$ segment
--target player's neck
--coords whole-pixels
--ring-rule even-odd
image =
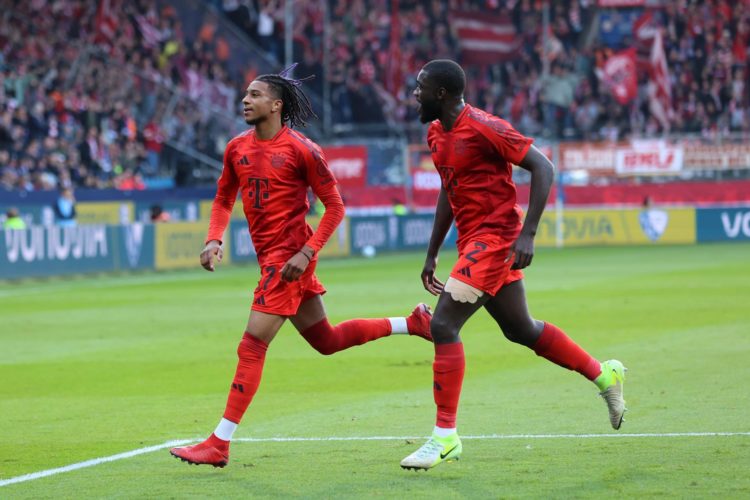
[[[260,140],[270,140],[274,138],[278,133],[282,129],[283,125],[280,120],[278,121],[270,121],[266,120],[255,125],[255,131],[256,137]]]
[[[447,105],[443,111],[442,116],[440,119],[442,126],[445,131],[450,131],[453,127],[457,119],[465,107],[465,103],[462,98],[455,101]]]

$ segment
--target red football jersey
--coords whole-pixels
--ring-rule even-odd
[[[228,221],[223,221],[226,208],[231,212],[239,188],[252,240],[261,263],[265,261],[286,260],[296,253],[311,237],[313,230],[306,222],[305,217],[309,210],[307,191],[308,186],[317,192],[336,183],[319,146],[300,133],[285,126],[270,140],[258,140],[254,130],[247,131],[232,139],[225,149],[223,170],[219,180],[207,239],[221,240]]]
[[[433,121],[429,127],[427,140],[435,166],[439,173],[454,215],[458,234],[458,247],[476,235],[487,233],[498,234],[506,239],[516,239],[521,227],[522,212],[516,201],[516,189],[512,177],[512,164],[519,164],[525,156],[533,140],[520,134],[506,121],[466,104],[450,131],[445,131],[439,120]]]

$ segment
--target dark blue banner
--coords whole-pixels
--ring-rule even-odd
[[[741,207],[739,208],[726,208],[696,209],[697,242],[722,241],[745,241],[750,240],[750,207]]]
[[[90,225],[69,227],[49,226],[36,226],[23,230],[3,230],[0,234],[0,279],[86,273],[113,270],[115,261],[114,229],[103,225]]]
[[[397,249],[398,225],[397,217],[379,216],[369,216],[367,217],[352,217],[350,220],[350,238],[352,253],[355,254],[361,253],[364,248],[371,248],[377,251],[392,250]]]
[[[116,269],[121,270],[154,269],[155,265],[155,236],[154,225],[150,224],[135,223],[122,226],[115,226],[110,228],[115,234],[117,252],[115,260]]]
[[[255,262],[257,259],[256,252],[251,239],[248,229],[248,223],[244,220],[231,220],[229,228],[229,250],[231,259],[230,262]]]

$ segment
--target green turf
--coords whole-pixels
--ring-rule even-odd
[[[0,295],[0,480],[181,439],[201,437],[212,431],[222,411],[257,274],[256,267],[223,267],[213,274],[195,271],[3,284]],[[422,440],[295,442],[238,442],[233,445],[230,466],[222,470],[184,465],[164,450],[0,488],[0,498],[66,498],[99,497],[153,498],[310,497],[463,498],[664,497],[750,498],[750,436],[713,437],[465,439],[463,459],[423,473],[402,471],[397,462],[422,444]],[[557,323],[597,358],[619,357],[630,370],[625,392],[630,410],[621,433],[750,432],[750,398],[744,382],[750,377],[750,244],[540,250],[527,274],[527,291],[533,316]],[[431,388],[432,347],[421,339],[399,336],[324,358],[314,351],[287,325],[269,349],[263,383],[236,437],[427,436],[435,419]],[[486,314],[480,311],[463,329],[468,364],[458,421],[464,436],[538,434],[611,434],[605,407],[592,384],[506,341]],[[421,253],[321,262],[318,273],[330,292],[324,297],[332,322],[354,317],[405,315],[420,300],[435,302],[420,286]],[[456,255],[446,252],[439,269],[444,276]]]

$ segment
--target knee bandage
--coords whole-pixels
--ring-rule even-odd
[[[484,292],[470,285],[456,279],[449,277],[444,286],[444,291],[450,293],[453,300],[462,303],[475,303],[477,299],[483,296]]]

